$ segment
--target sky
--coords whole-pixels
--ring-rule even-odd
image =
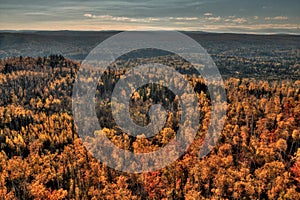
[[[0,0],[0,30],[175,30],[196,31],[219,32],[246,33],[279,33],[300,34],[300,0],[202,0],[84,0],[10,0]]]

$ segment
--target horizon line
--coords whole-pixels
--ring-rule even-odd
[[[17,30],[9,29],[0,29],[0,32],[5,32],[9,33],[18,32],[43,32],[41,31],[48,32],[64,32],[62,31],[68,32],[66,31],[73,32],[125,32],[132,31],[130,32],[137,31],[171,31],[184,32],[188,32],[192,33],[193,32],[197,33],[198,32],[212,34],[235,34],[254,35],[283,35],[300,36],[300,33],[278,32],[279,33],[273,32],[242,32],[244,31],[239,32],[231,31],[233,32],[222,31],[218,31],[210,32],[212,31],[194,30],[147,30],[142,29],[132,30],[119,30],[115,29],[99,30],[89,29],[91,30],[86,30],[79,29],[81,30],[73,29],[59,29],[55,30],[51,29],[21,29]]]

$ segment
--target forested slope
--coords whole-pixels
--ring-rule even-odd
[[[207,130],[210,113],[210,99],[202,79],[189,78],[190,83],[194,86],[201,106],[201,124],[194,142],[185,155],[172,164],[158,171],[141,174],[131,174],[119,172],[100,163],[87,152],[76,132],[72,116],[72,86],[80,64],[61,56],[53,55],[48,57],[36,58],[25,57],[9,58],[0,61],[0,199],[194,199],[300,199],[300,193],[300,80],[277,79],[273,81],[257,80],[249,78],[229,78],[224,81],[228,99],[228,108],[225,126],[217,145],[206,157],[200,159],[198,156],[204,134]],[[165,128],[149,140],[143,137],[133,138],[120,130],[103,117],[109,110],[99,104],[98,111],[99,121],[107,127],[101,131],[117,145],[125,149],[135,152],[151,151],[163,146],[174,136],[177,129],[179,116],[175,111],[167,120]],[[132,118],[147,120],[147,115],[138,113],[155,99],[167,93],[161,88],[146,86],[132,97],[132,112],[138,114]],[[104,96],[114,83],[119,77],[118,73],[107,74],[106,88],[100,82],[96,96]],[[171,100],[164,102],[166,107],[176,105],[176,98],[170,94]]]

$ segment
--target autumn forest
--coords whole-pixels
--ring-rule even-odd
[[[203,136],[207,131],[210,114],[210,97],[203,80],[192,76],[187,79],[196,92],[200,106],[200,123],[197,135],[185,154],[173,163],[159,170],[145,173],[126,173],[110,168],[97,160],[87,151],[76,131],[72,114],[72,87],[81,62],[71,60],[60,55],[52,55],[43,57],[13,57],[0,60],[0,199],[133,199],[300,199],[300,79],[279,79],[269,80],[250,78],[228,78],[224,79],[227,96],[227,108],[224,128],[216,145],[207,156],[199,159],[199,150],[203,141]],[[174,137],[179,125],[178,103],[175,96],[164,88],[154,85],[147,85],[132,95],[131,102],[132,117],[137,123],[148,124],[147,110],[151,103],[164,99],[161,103],[168,110],[172,110],[168,116],[164,128],[151,138],[129,136],[117,127],[111,118],[109,100],[97,103],[96,108],[99,122],[103,128],[100,134],[105,134],[116,146],[134,152],[149,152],[164,146]],[[96,97],[104,97],[109,95],[122,72],[110,71],[99,81]],[[125,65],[131,65],[128,60]]]

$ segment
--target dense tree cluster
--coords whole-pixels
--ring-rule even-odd
[[[86,149],[77,134],[72,115],[72,87],[80,64],[58,55],[46,57],[32,58],[28,57],[8,58],[0,61],[0,199],[300,199],[300,80],[279,80],[269,81],[246,78],[230,78],[224,81],[227,94],[227,112],[225,125],[217,144],[207,156],[199,159],[199,151],[209,125],[211,101],[204,81],[193,76],[187,76],[197,95],[200,107],[200,121],[198,133],[193,143],[186,153],[173,163],[158,171],[140,174],[130,174],[111,169],[94,158]],[[133,94],[130,103],[130,112],[134,121],[141,126],[149,123],[148,110],[151,104],[159,102],[169,111],[165,126],[161,131],[151,138],[129,136],[117,127],[112,118],[109,97],[113,88],[126,69],[117,71],[109,69],[98,83],[96,110],[100,124],[105,128],[92,134],[105,134],[118,147],[131,151],[140,153],[153,151],[164,146],[174,138],[180,124],[180,108],[176,95],[159,85],[151,84],[142,87]],[[125,62],[126,67],[132,64]],[[182,65],[189,69],[183,61]]]

